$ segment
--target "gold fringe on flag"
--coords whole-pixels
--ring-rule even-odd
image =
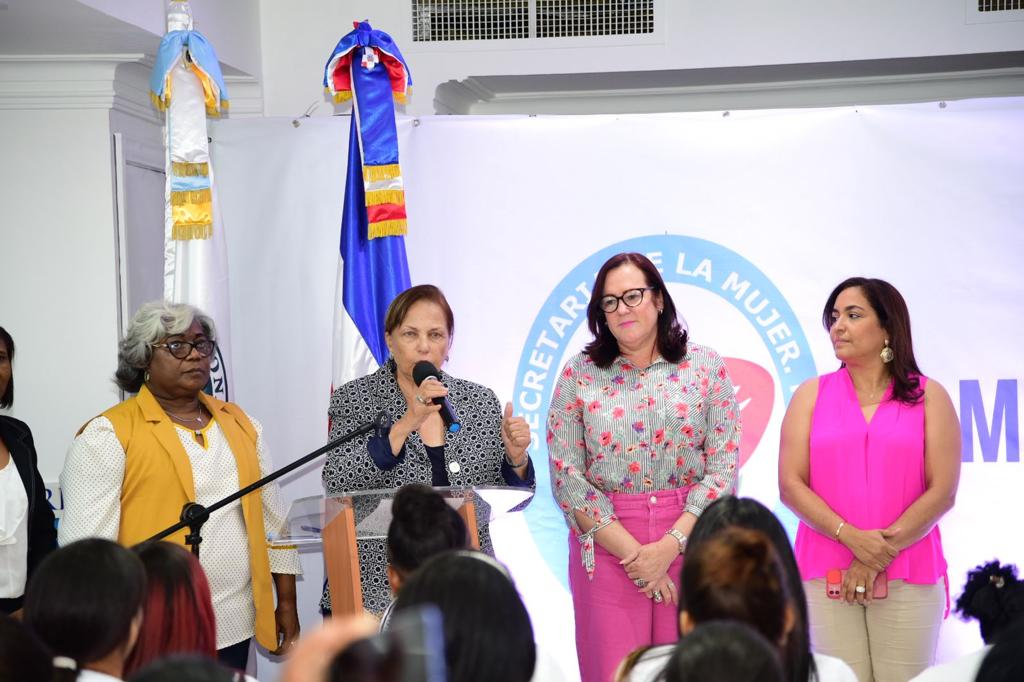
[[[164,100],[157,96],[155,93],[151,92],[150,95],[151,101],[153,105],[158,111],[163,112],[165,111],[168,105]]]
[[[341,103],[346,102],[352,99],[352,91],[339,91],[333,95],[333,99],[334,103]]]
[[[397,190],[389,189],[387,190],[377,190],[366,192],[365,201],[365,206],[374,206],[384,204],[390,204],[405,205],[404,190]]]
[[[172,192],[171,203],[172,238],[176,240],[207,239],[212,236],[212,202],[209,189],[180,192]]]
[[[209,166],[208,162],[175,162],[172,162],[172,174],[177,177],[196,176],[209,176]]]
[[[389,180],[400,177],[401,173],[399,164],[387,164],[389,165],[369,166],[364,166],[363,170],[364,182],[382,181]]]
[[[407,234],[407,219],[398,219],[396,220],[387,220],[369,224],[368,237],[371,239],[390,236],[403,236]]]
[[[172,239],[177,240],[188,240],[209,239],[212,235],[212,224],[208,223],[176,224],[172,226]]]
[[[392,94],[394,99],[397,103],[405,105],[407,102],[407,93],[396,92]]]
[[[212,200],[211,189],[202,189],[200,190],[176,191],[172,191],[171,196],[171,204],[174,206],[180,206],[190,204],[209,204]]]

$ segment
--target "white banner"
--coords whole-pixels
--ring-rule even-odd
[[[656,258],[693,338],[728,357],[746,406],[741,494],[757,498],[794,523],[777,501],[778,431],[791,391],[803,380],[838,367],[820,319],[830,288],[851,275],[882,277],[900,289],[910,305],[917,358],[924,372],[947,387],[962,418],[964,459],[957,505],[941,523],[954,600],[969,568],[993,557],[1024,564],[1024,536],[1016,528],[1024,510],[1024,469],[1019,461],[1020,338],[1024,332],[1024,300],[1018,264],[1024,220],[1024,99],[1001,99],[917,105],[810,110],[583,117],[430,117],[399,122],[410,229],[407,244],[412,282],[439,284],[453,305],[456,325],[449,372],[490,386],[536,426],[532,451],[539,471],[538,495],[524,516],[497,523],[497,552],[510,565],[533,616],[535,631],[572,680],[575,670],[571,604],[565,590],[566,529],[550,497],[542,426],[554,375],[587,338],[582,310],[596,269],[612,253],[635,249]],[[331,325],[348,119],[224,120],[213,125],[213,148],[231,263],[232,324],[237,401],[264,423],[278,466],[322,444],[331,370]],[[946,660],[981,645],[976,628],[950,618],[944,625],[939,657]],[[319,554],[309,554],[299,598],[305,625],[313,625],[322,574]],[[290,498],[319,493],[319,466],[284,488]]]

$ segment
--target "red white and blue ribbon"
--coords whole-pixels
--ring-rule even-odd
[[[397,46],[388,34],[372,28],[367,21],[354,23],[355,29],[340,40],[327,62],[323,81],[326,91],[338,103],[352,98],[355,125],[361,158],[369,238],[402,235],[408,233],[404,189],[400,170],[394,102],[404,103],[412,83],[408,67]]]

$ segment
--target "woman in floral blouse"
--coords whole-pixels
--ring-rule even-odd
[[[714,350],[689,342],[677,319],[676,308],[654,263],[639,253],[623,253],[610,258],[598,272],[587,314],[594,341],[567,362],[555,390],[548,418],[548,444],[554,494],[571,529],[569,575],[575,609],[577,650],[583,682],[606,682],[624,656],[637,647],[675,641],[678,636],[676,609],[678,582],[686,540],[699,515],[712,500],[734,489],[740,427],[739,410],[724,362]]]

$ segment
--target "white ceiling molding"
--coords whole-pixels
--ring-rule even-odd
[[[117,110],[148,120],[156,119],[148,96],[148,67],[143,54],[87,54],[83,55],[0,55],[0,109],[35,110],[65,110],[88,109]]]
[[[1024,52],[996,54],[890,60],[768,66],[662,72],[469,77],[460,81],[449,81],[438,86],[434,101],[435,112],[442,114],[586,114],[645,113],[840,106],[866,104],[885,104],[1024,95]]]
[[[0,109],[31,110],[54,110],[97,109],[118,111],[150,123],[163,124],[163,115],[154,108],[150,99],[149,80],[154,59],[142,54],[84,54],[80,55],[0,55]],[[230,100],[229,117],[245,117],[262,116],[263,108],[262,86],[255,78],[247,76],[224,76]]]

